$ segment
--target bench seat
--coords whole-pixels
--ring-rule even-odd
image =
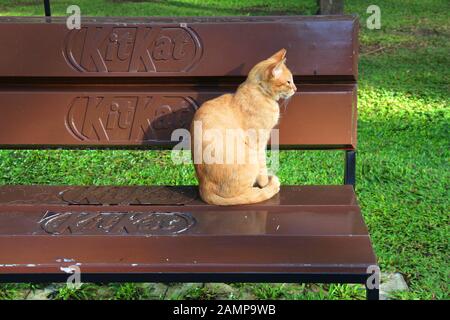
[[[367,276],[367,266],[376,265],[376,258],[352,186],[285,186],[277,196],[267,201],[249,206],[218,207],[205,204],[199,199],[196,187],[149,187],[141,186],[119,187],[40,186],[0,186],[0,280],[55,280],[66,276],[69,266],[78,266],[84,279],[108,281],[121,281],[134,280],[133,275],[140,281],[165,281],[170,273],[175,279],[197,281],[210,279],[221,281],[214,274],[224,274],[223,280],[239,280],[242,275],[254,275],[241,280],[261,280],[257,275],[270,274],[272,281],[297,277],[301,274],[350,275]]]

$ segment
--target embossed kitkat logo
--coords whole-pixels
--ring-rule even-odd
[[[149,188],[145,186],[123,186],[119,187],[115,186],[88,186],[86,187],[69,187],[59,193],[60,199],[72,205],[156,205],[158,204],[163,205],[167,204],[176,205],[184,205],[198,198],[197,188],[180,188],[172,186],[161,186]]]
[[[196,222],[195,218],[189,213],[177,212],[137,212],[133,213],[117,212],[52,212],[48,211],[44,216],[39,223],[42,229],[47,233],[56,235],[65,234],[81,234],[86,235],[109,234],[156,235],[172,235],[185,232],[191,228]]]
[[[64,54],[68,62],[78,71],[99,73],[112,72],[146,73],[169,72],[187,72],[193,68],[201,57],[202,53],[201,43],[196,33],[188,27],[176,26],[163,27],[159,26],[137,26],[127,27],[102,25],[98,26],[91,25],[69,32],[65,40]]]
[[[134,142],[157,141],[170,142],[173,130],[180,128],[189,128],[191,122],[198,105],[192,98],[180,96],[168,96],[157,94],[151,96],[143,95],[125,95],[121,96],[106,94],[99,96],[80,96],[73,99],[69,107],[66,121],[66,125],[70,132],[80,141],[91,142]]]

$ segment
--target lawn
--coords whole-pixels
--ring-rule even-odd
[[[391,298],[408,299],[449,299],[449,257],[449,128],[450,4],[447,0],[379,0],[375,1],[347,0],[345,12],[359,14],[361,25],[361,53],[360,58],[357,183],[356,189],[382,271],[402,273],[408,284],[410,291],[393,294]],[[64,150],[42,151],[20,151],[2,150],[0,154],[0,184],[53,184],[106,185],[195,184],[192,165],[172,165],[169,152],[139,151],[72,151]],[[364,299],[362,286],[342,285],[261,284],[232,284],[228,285],[194,284],[186,285],[110,284],[101,286],[86,284],[79,290],[70,290],[63,286],[55,286],[51,297],[62,299],[84,299],[96,297],[108,299],[185,298],[332,299]],[[312,14],[316,11],[316,0],[270,1],[248,1],[174,0],[160,1],[62,0],[53,2],[53,15],[65,15],[65,8],[75,2],[80,6],[83,15],[100,16],[195,15],[249,15]],[[280,158],[280,169],[278,174],[283,184],[340,184],[343,173],[342,152],[302,151],[282,151]],[[20,1],[0,0],[0,15],[42,15],[43,9],[40,1]],[[0,299],[21,298],[24,293],[44,286],[6,284],[0,286]],[[381,9],[381,30],[369,30],[364,23],[367,18],[366,8],[375,2]]]

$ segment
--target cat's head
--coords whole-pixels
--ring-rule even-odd
[[[294,83],[292,74],[286,65],[286,49],[281,49],[269,58],[259,63],[253,67],[248,76],[248,80],[259,85],[262,91],[270,96],[275,100],[284,99],[288,99],[295,93],[297,89]]]

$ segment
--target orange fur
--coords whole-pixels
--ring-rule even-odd
[[[266,60],[259,63],[252,68],[245,82],[241,84],[235,94],[226,94],[206,102],[196,111],[191,128],[191,133],[193,145],[192,150],[194,158],[197,152],[194,147],[194,140],[205,150],[211,142],[204,134],[208,130],[213,129],[225,135],[226,129],[258,130],[262,134],[257,141],[246,139],[239,150],[231,149],[229,144],[223,141],[223,152],[230,152],[236,160],[238,151],[246,155],[243,164],[236,161],[222,164],[201,162],[197,164],[194,163],[199,184],[200,195],[205,202],[217,205],[232,205],[256,203],[269,199],[279,192],[280,182],[276,176],[268,176],[265,155],[265,150],[272,128],[277,124],[279,117],[279,106],[277,101],[281,98],[288,98],[294,94],[296,90],[291,73],[285,64],[286,49],[282,49]],[[197,137],[194,128],[194,122],[201,123],[203,131],[202,135]],[[249,159],[251,153],[257,154],[257,161],[252,163]]]

